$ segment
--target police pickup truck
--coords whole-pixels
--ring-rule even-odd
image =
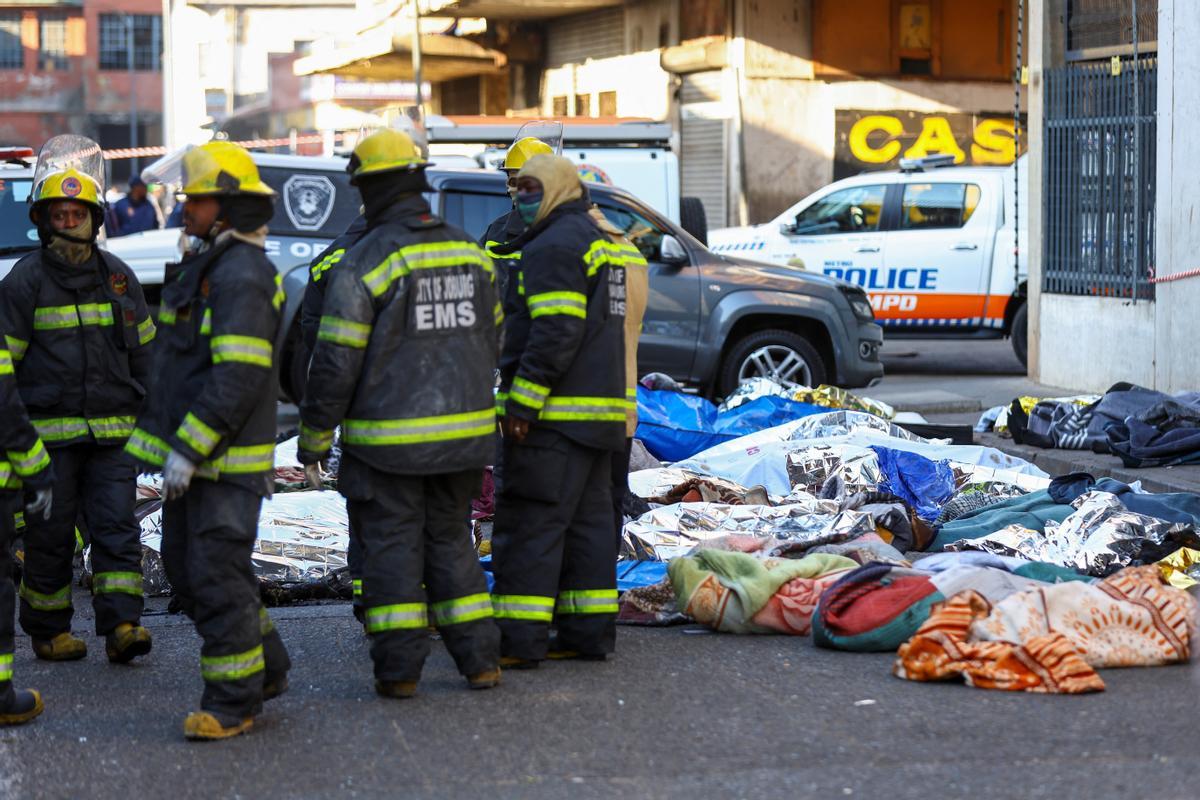
[[[1024,158],[1018,162],[1021,185],[1019,213],[1014,215],[1014,170],[1010,167],[954,167],[951,156],[932,156],[904,162],[899,171],[867,173],[830,184],[809,196],[767,224],[709,231],[709,246],[714,252],[789,266],[852,282],[867,290],[876,317],[890,339],[931,336],[951,338],[1011,338],[1014,351],[1023,364],[1026,360],[1026,263],[1027,241]],[[1014,245],[1019,228],[1019,264],[1014,257]]]

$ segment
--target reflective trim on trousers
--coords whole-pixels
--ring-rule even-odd
[[[32,608],[39,611],[50,611],[63,610],[71,608],[70,583],[51,594],[45,594],[32,590],[22,581],[19,588],[18,595]]]
[[[265,636],[272,632],[275,628],[274,624],[266,608],[261,606],[260,607],[259,611],[260,629],[260,635]]]
[[[552,622],[555,602],[555,597],[516,595],[498,595],[492,595],[494,615],[496,619],[503,619],[542,622]]]
[[[143,584],[142,575],[137,572],[99,572],[94,575],[92,587],[93,594],[112,593],[122,593],[139,596],[143,596]]]
[[[432,612],[435,624],[439,626],[459,624],[486,618],[490,618],[494,616],[491,596],[486,592],[438,602],[431,604],[430,608]]]
[[[376,607],[366,609],[366,625],[368,633],[376,633],[394,630],[427,628],[428,624],[427,608],[425,603],[402,603]]]
[[[619,609],[617,601],[618,593],[616,589],[603,589],[599,590],[564,590],[559,592],[556,608],[556,614],[613,614],[618,613]]]
[[[0,683],[11,682],[13,675],[13,654],[10,653],[0,654]]]
[[[211,657],[201,656],[201,672],[204,680],[217,682],[241,680],[264,670],[265,664],[262,644],[242,653],[225,656]]]

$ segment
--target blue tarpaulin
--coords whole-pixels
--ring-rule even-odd
[[[716,406],[705,398],[678,392],[652,390],[639,386],[637,390],[639,423],[636,434],[652,455],[665,463],[682,460],[718,444],[803,417],[829,411],[825,407],[769,396],[762,397],[719,414]]]
[[[872,445],[871,450],[875,452],[881,472],[885,478],[878,487],[903,499],[913,507],[921,519],[931,522],[938,517],[942,506],[954,496],[956,486],[953,472],[946,460],[934,461],[914,453]]]

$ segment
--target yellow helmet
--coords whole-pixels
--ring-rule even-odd
[[[351,182],[355,183],[359,177],[399,170],[410,170],[425,166],[427,162],[412,138],[404,132],[388,128],[384,128],[375,132],[360,141],[354,149],[347,168],[351,175]]]
[[[69,168],[61,171],[52,173],[39,182],[31,194],[31,203],[35,205],[39,203],[56,200],[72,200],[82,202],[98,209],[102,209],[102,200],[100,188],[92,176],[73,168]]]
[[[537,155],[549,154],[553,155],[555,151],[550,145],[535,137],[524,137],[513,143],[508,149],[502,169],[507,170],[520,170],[528,160]]]
[[[182,160],[182,194],[189,196],[243,194],[273,197],[276,192],[262,180],[249,152],[240,146],[228,141],[212,141],[186,151]]]

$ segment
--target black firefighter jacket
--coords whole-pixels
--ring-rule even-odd
[[[364,238],[344,256],[328,289],[301,415],[300,460],[309,464],[327,455],[336,425],[342,424],[342,446],[346,453],[380,471],[395,474],[438,474],[485,467],[494,457],[495,410],[493,392],[499,305],[495,298],[491,260],[462,231],[433,216],[423,198],[409,194],[380,215]]]
[[[177,451],[198,465],[198,477],[238,484],[267,497],[272,490],[276,428],[277,367],[275,355],[284,295],[278,274],[262,248],[224,233],[208,251],[188,256],[168,270],[159,317],[160,329],[155,365],[158,377],[150,400],[125,450],[146,464],[161,467],[170,451]]]
[[[44,248],[20,259],[0,285],[0,296],[8,349],[12,355],[21,396],[40,438],[51,448],[86,442],[121,446],[131,433],[150,384],[152,357],[150,345],[156,334],[140,285],[131,269],[115,256],[99,250],[83,265],[69,265]]]
[[[0,490],[18,490],[24,485],[34,488],[40,488],[52,484],[53,474],[49,455],[41,439],[32,425],[20,398],[12,357],[9,350],[0,345]],[[0,546],[8,546],[8,542],[0,542]],[[7,580],[8,576],[3,575],[0,579]]]
[[[609,241],[589,215],[589,203],[585,198],[561,205],[515,240],[497,248],[500,253],[522,251],[517,290],[505,296],[517,300],[505,310],[504,345],[500,360],[501,384],[496,403],[501,412],[536,422],[536,426],[555,430],[584,446],[618,451],[624,448],[627,399],[624,358],[625,264],[642,257],[631,245]]]
[[[367,226],[365,218],[360,214],[341,235],[330,243],[326,250],[310,263],[310,275],[303,299],[300,312],[300,324],[306,354],[311,355],[314,349],[326,292],[332,281],[333,271],[349,251],[366,234]]]

